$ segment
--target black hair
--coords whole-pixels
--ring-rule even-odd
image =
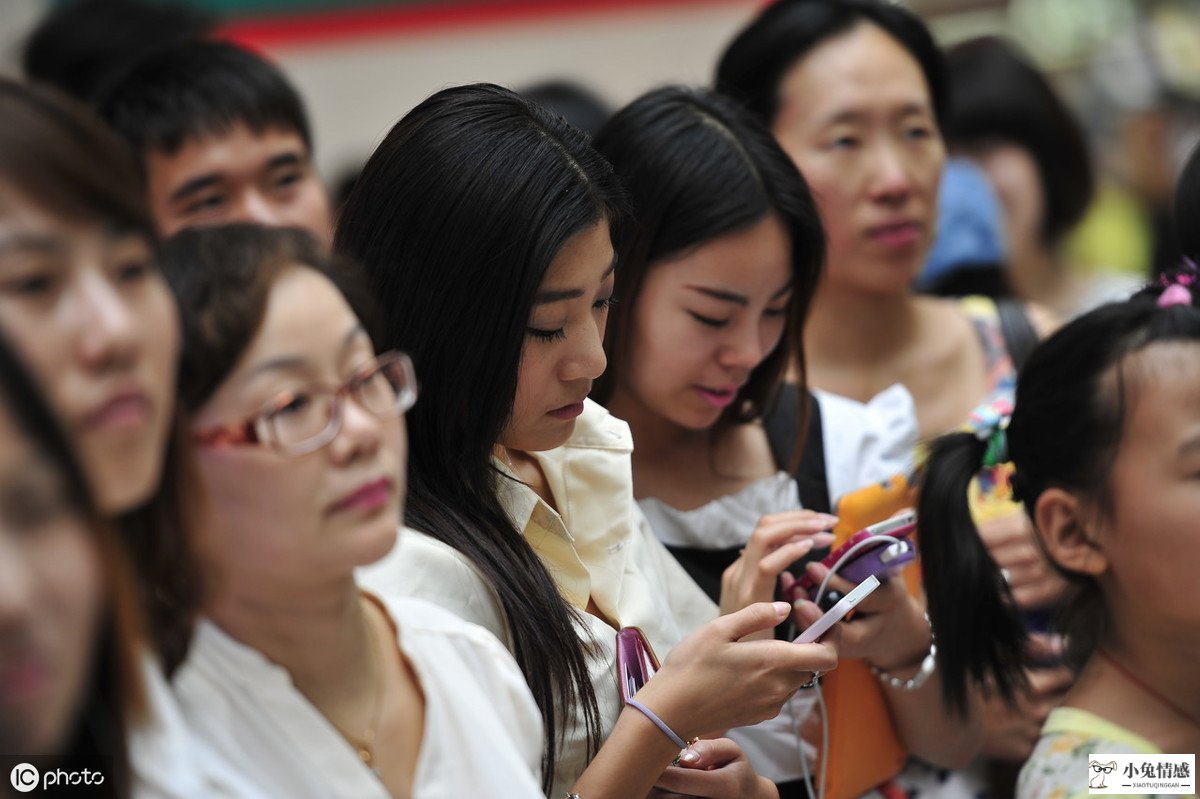
[[[561,79],[535,84],[520,90],[520,94],[530,100],[539,104],[548,111],[561,117],[568,123],[591,137],[595,135],[612,113],[608,105],[589,89],[570,80]]]
[[[312,149],[309,123],[301,97],[279,69],[255,53],[228,42],[193,40],[157,49],[131,65],[99,93],[96,104],[102,116],[128,144],[137,158],[143,161],[149,152],[160,151],[173,155],[188,139],[224,134],[240,122],[257,134],[272,128],[298,133],[310,153]]]
[[[1177,182],[1173,212],[1173,216],[1182,254],[1196,264],[1200,264],[1200,144],[1194,146]]]
[[[802,328],[824,259],[825,241],[819,214],[803,177],[760,120],[733,101],[708,91],[668,86],[642,96],[616,114],[595,138],[595,148],[610,161],[629,193],[634,212],[628,233],[623,235],[614,295],[618,308],[606,331],[607,371],[596,382],[592,396],[602,403],[609,401],[628,353],[629,321],[646,276],[654,264],[719,237],[747,228],[774,213],[790,238],[793,289],[783,341],[751,374],[739,397],[722,415],[723,423],[738,423],[760,418],[794,358],[804,375]]]
[[[379,316],[360,267],[347,259],[326,254],[312,236],[304,230],[238,223],[218,226],[182,230],[166,241],[163,248],[163,271],[177,299],[183,331],[178,395],[181,408],[192,414],[204,405],[230,374],[261,328],[273,284],[287,269],[297,266],[311,269],[329,279],[342,294],[374,343],[379,341]]]
[[[623,195],[609,165],[587,145],[584,134],[509,89],[479,84],[442,90],[421,103],[394,126],[367,163],[341,215],[334,248],[364,264],[386,313],[384,346],[409,351],[422,381],[422,400],[410,413],[409,502],[406,515],[413,526],[454,547],[474,564],[497,593],[511,631],[517,661],[541,710],[547,733],[544,776],[546,789],[553,783],[556,751],[571,713],[557,714],[556,707],[581,709],[591,752],[600,742],[599,714],[577,626],[581,614],[562,598],[550,574],[497,499],[502,476],[491,464],[492,452],[512,412],[521,354],[535,293],[556,254],[571,237],[600,222],[615,226],[623,212]]]
[[[57,5],[37,26],[26,41],[22,61],[25,75],[29,80],[48,84],[82,101],[90,101],[97,90],[128,64],[158,47],[208,35],[216,27],[216,18],[210,13],[178,3],[152,3],[145,0],[71,0]]]
[[[1151,345],[1174,342],[1200,343],[1200,272],[1186,269],[1122,302],[1105,305],[1068,323],[1034,350],[1019,376],[1014,409],[1007,430],[1008,451],[1015,468],[1011,487],[1031,519],[1042,492],[1054,486],[1075,493],[1103,514],[1111,513],[1108,478],[1123,435],[1132,386],[1125,373],[1127,360]],[[1021,683],[1025,630],[1006,584],[978,535],[967,506],[967,484],[979,469],[986,444],[970,433],[954,433],[936,440],[926,465],[918,509],[924,580],[931,622],[936,633],[944,696],[949,706],[963,709],[969,679],[1010,696]],[[1058,608],[1059,626],[1068,639],[1067,663],[1079,669],[1105,636],[1107,612],[1099,585],[1093,578],[1058,568],[1069,584]],[[1192,303],[1161,308],[1155,302],[1165,285],[1176,280],[1190,281]]]
[[[114,527],[102,519],[90,494],[87,479],[66,431],[7,342],[0,336],[0,395],[18,430],[29,439],[40,456],[44,457],[60,482],[64,503],[85,522],[101,561],[106,593],[87,685],[64,748],[54,754],[60,767],[73,771],[103,766],[106,778],[104,795],[118,797],[132,796],[127,730],[145,720],[146,709],[139,663],[142,654],[139,596],[125,548]]]
[[[778,0],[770,5],[735,37],[720,57],[714,81],[717,89],[746,104],[748,108],[770,124],[780,109],[779,87],[787,72],[813,49],[831,39],[845,34],[862,23],[873,24],[889,35],[910,53],[921,69],[928,87],[935,117],[940,122],[945,111],[947,99],[947,81],[944,57],[924,23],[909,10],[884,0]]]
[[[950,103],[942,126],[944,138],[950,147],[967,148],[1007,142],[1028,151],[1036,163],[1045,204],[1040,233],[1044,245],[1055,245],[1083,216],[1091,201],[1095,182],[1087,141],[1079,124],[1038,69],[1010,43],[998,37],[981,37],[957,45],[947,51],[950,79]]]

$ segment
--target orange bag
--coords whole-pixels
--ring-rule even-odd
[[[829,799],[855,799],[900,773],[907,758],[907,751],[899,739],[880,683],[861,659],[843,659],[837,669],[822,679],[822,689],[827,707],[828,751],[821,754],[828,758],[825,797]],[[902,475],[891,480],[864,488],[846,495],[838,503],[836,513],[840,521],[834,529],[835,549],[855,533],[871,524],[887,519],[899,511],[914,506],[914,496],[908,480]],[[919,568],[911,564],[902,574],[911,593],[916,596],[920,590]],[[814,743],[820,748],[819,737]]]

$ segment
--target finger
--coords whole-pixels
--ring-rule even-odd
[[[825,531],[823,526],[809,527],[790,525],[773,528],[755,528],[743,551],[750,557],[756,560],[767,554],[787,545],[804,541],[811,541],[814,547],[828,547],[835,539],[833,534]]]
[[[820,563],[813,562],[805,565],[806,573],[816,586],[820,586],[830,572],[829,568]],[[826,591],[832,590],[836,590],[844,594],[854,589],[855,585],[841,577],[833,575],[826,586]]]
[[[1030,683],[1030,695],[1037,697],[1042,697],[1062,692],[1068,689],[1074,682],[1074,676],[1070,669],[1063,667],[1051,669],[1040,669],[1026,672]]]
[[[787,616],[792,607],[787,602],[762,602],[750,605],[738,611],[724,615],[709,624],[724,641],[733,642],[753,633],[773,628]]]
[[[798,510],[763,515],[759,520],[759,525],[774,525],[778,523],[794,523],[800,521],[810,520],[826,525],[823,529],[832,529],[840,519],[834,515],[807,510]]]
[[[815,545],[812,538],[784,545],[759,560],[757,570],[760,578],[773,580],[786,570],[790,565],[813,549]]]
[[[823,614],[820,608],[814,603],[806,599],[800,599],[794,602],[793,609],[793,618],[798,629],[805,629],[817,621]]]
[[[837,628],[841,625],[836,625],[833,629],[824,634],[819,642],[802,644],[776,640],[756,640],[741,642],[740,646],[748,653],[751,647],[757,648],[754,663],[763,664],[778,672],[792,672],[788,679],[794,679],[796,688],[808,680],[808,673],[815,671],[827,672],[836,668],[838,661],[837,643],[839,640]]]
[[[690,746],[680,759],[679,767],[690,769],[706,769],[723,766],[739,757],[742,753],[740,746],[729,738],[717,738],[715,739],[703,739]]]
[[[1066,649],[1066,642],[1064,637],[1060,635],[1034,632],[1028,637],[1027,656],[1030,660],[1039,661],[1051,661],[1062,657]]]

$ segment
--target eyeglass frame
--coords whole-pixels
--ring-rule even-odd
[[[268,401],[257,414],[239,423],[216,425],[194,433],[193,440],[200,447],[221,449],[245,446],[267,446],[279,454],[291,457],[297,457],[317,451],[334,440],[342,428],[346,396],[351,396],[368,379],[378,374],[391,363],[399,364],[408,389],[398,393],[394,418],[399,418],[415,405],[419,391],[414,369],[410,356],[401,350],[390,350],[376,356],[369,362],[358,368],[353,376],[339,386],[322,385],[314,387],[314,393],[331,394],[333,403],[326,426],[313,437],[290,447],[279,442],[273,426],[272,417],[281,411],[296,393],[287,391]],[[386,418],[367,406],[355,396],[359,406],[381,420]]]

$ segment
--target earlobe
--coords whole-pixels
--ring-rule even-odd
[[[1045,490],[1038,499],[1035,510],[1035,525],[1039,536],[1052,562],[1066,571],[1097,576],[1107,572],[1109,565],[1108,559],[1099,542],[1094,520],[1077,497],[1063,489],[1052,488]]]

